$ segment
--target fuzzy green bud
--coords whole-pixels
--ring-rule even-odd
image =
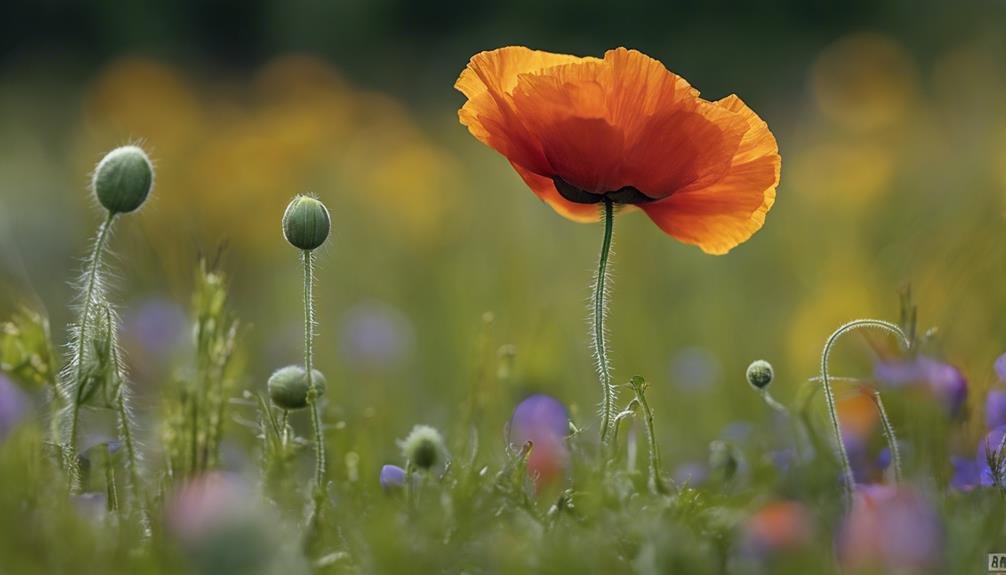
[[[774,376],[774,371],[772,365],[768,362],[764,360],[756,360],[749,365],[746,374],[747,380],[750,385],[758,389],[763,389],[773,382]]]
[[[291,365],[279,369],[270,376],[267,383],[270,398],[275,405],[283,409],[290,410],[302,409],[308,405],[308,394],[310,387],[305,369],[299,365]],[[326,381],[322,373],[316,369],[312,369],[312,375],[313,383],[319,395],[324,394]]]
[[[405,439],[399,442],[404,458],[419,469],[427,470],[439,464],[446,456],[446,448],[442,437],[439,431],[432,427],[424,425],[416,425]]]
[[[100,204],[112,214],[127,213],[134,211],[143,204],[153,187],[154,175],[153,167],[146,153],[139,146],[129,145],[117,148],[108,153],[98,164],[93,174],[92,188]]]
[[[290,202],[283,216],[283,230],[284,236],[289,243],[302,250],[313,250],[321,246],[326,240],[330,232],[331,222],[329,212],[322,202],[317,199],[308,196],[298,195]]]

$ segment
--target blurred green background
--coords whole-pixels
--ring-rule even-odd
[[[0,28],[0,310],[6,315],[22,302],[47,312],[61,343],[80,262],[100,217],[87,193],[90,169],[107,149],[141,141],[158,164],[156,192],[140,214],[123,219],[113,241],[126,347],[137,383],[139,420],[150,434],[159,390],[186,361],[186,316],[197,258],[227,243],[225,263],[245,332],[246,387],[261,390],[271,369],[299,360],[301,341],[300,266],[279,232],[282,210],[294,193],[314,192],[332,209],[335,233],[318,262],[318,365],[328,376],[332,419],[376,418],[374,443],[388,448],[418,420],[451,429],[476,385],[480,365],[503,343],[516,346],[516,368],[511,383],[486,385],[477,395],[496,408],[483,424],[502,431],[509,407],[530,391],[550,393],[572,405],[577,422],[596,430],[593,409],[599,395],[586,335],[588,288],[602,229],[568,222],[535,199],[501,156],[477,143],[456,120],[463,97],[451,86],[472,53],[509,44],[586,55],[624,44],[652,55],[714,100],[735,91],[768,122],[778,138],[783,159],[782,184],[763,230],[725,257],[707,256],[664,235],[639,212],[617,218],[610,328],[616,377],[642,374],[652,382],[658,429],[672,461],[704,456],[707,444],[731,422],[763,420],[767,410],[745,387],[743,370],[753,358],[771,359],[778,373],[777,396],[786,401],[813,374],[824,338],[842,321],[864,316],[896,319],[898,286],[912,282],[923,328],[937,326],[946,358],[969,375],[973,407],[993,378],[991,362],[1006,346],[1006,246],[1002,240],[1006,174],[1006,4],[1000,2],[804,2],[581,2],[433,3],[387,0],[329,2],[313,0],[75,2],[13,0],[6,2]],[[838,373],[870,373],[869,351],[851,344],[835,359]]]

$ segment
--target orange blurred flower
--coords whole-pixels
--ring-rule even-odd
[[[459,112],[460,120],[477,139],[505,155],[533,192],[563,216],[576,221],[596,221],[600,215],[596,205],[603,201],[642,209],[665,233],[714,254],[725,253],[757,232],[774,201],[781,163],[776,140],[765,123],[735,95],[713,102],[700,98],[697,90],[655,60],[639,52],[620,48],[608,51],[602,59],[549,53],[521,47],[507,47],[474,55],[454,86],[469,98]]]

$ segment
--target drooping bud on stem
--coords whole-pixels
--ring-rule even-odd
[[[318,396],[324,394],[326,380],[322,373],[316,369],[312,369],[312,379],[309,383],[304,367],[297,365],[291,365],[279,369],[270,376],[267,383],[270,398],[275,405],[286,410],[298,410],[308,406],[308,393],[312,384],[316,387]]]
[[[756,360],[749,365],[746,374],[747,380],[750,385],[758,389],[765,389],[774,380],[774,371],[772,365],[768,362],[764,360]]]

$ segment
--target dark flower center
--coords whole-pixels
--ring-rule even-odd
[[[656,200],[645,195],[638,189],[632,186],[625,186],[617,190],[600,193],[594,193],[586,191],[565,181],[560,177],[554,175],[553,180],[556,189],[563,198],[571,202],[583,204],[592,204],[599,203],[607,199],[614,203],[623,204],[638,204],[651,202]]]

